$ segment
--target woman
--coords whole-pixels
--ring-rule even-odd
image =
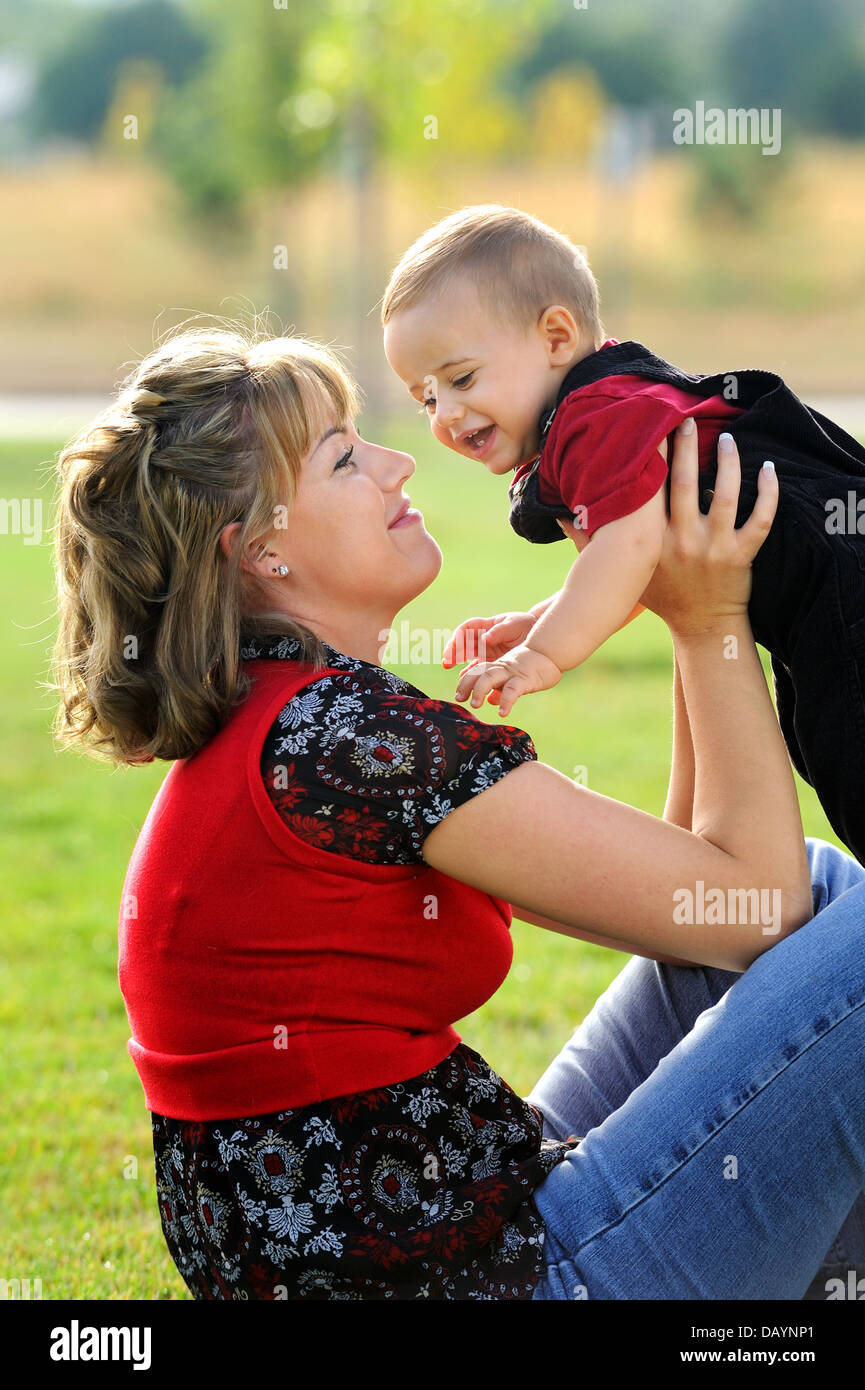
[[[56,547],[61,616],[56,655],[60,739],[121,763],[173,759],[129,862],[121,907],[119,976],[132,1030],[129,1046],[152,1116],[161,1222],[171,1254],[195,1298],[801,1298],[865,1182],[865,1102],[858,1071],[865,1039],[865,954],[857,930],[865,905],[863,871],[844,853],[803,837],[792,774],[748,626],[749,566],[774,516],[778,488],[768,470],[749,523],[734,531],[739,472],[735,452],[722,456],[710,517],[697,510],[695,434],[678,438],[664,563],[642,599],[669,623],[675,651],[674,749],[669,795],[662,821],[585,789],[538,762],[528,735],[431,699],[376,664],[396,612],[435,579],[442,557],[403,490],[414,460],[359,438],[353,386],[331,354],[301,340],[254,341],[240,332],[186,330],[141,362],[110,409],[63,452]],[[452,1029],[496,990],[509,968],[511,904],[527,922],[636,954],[525,1101]],[[755,889],[781,916],[689,926],[676,905],[708,884],[733,901]],[[820,1146],[800,1147],[805,1124]]]

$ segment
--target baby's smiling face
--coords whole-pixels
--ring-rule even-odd
[[[388,362],[426,412],[435,438],[463,456],[481,461],[492,474],[505,474],[536,457],[540,443],[540,415],[555,404],[558,388],[571,364],[593,348],[585,343],[568,310],[548,309],[537,324],[524,331],[500,324],[487,310],[474,286],[462,278],[437,295],[396,313],[384,327],[384,349]]]

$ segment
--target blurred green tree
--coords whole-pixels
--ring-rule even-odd
[[[155,153],[174,180],[192,214],[230,227],[239,221],[248,194],[265,187],[293,187],[316,168],[330,140],[329,121],[314,113],[301,134],[287,128],[291,106],[301,87],[301,64],[306,45],[321,22],[317,6],[293,3],[279,10],[258,0],[192,0],[190,11],[199,30],[208,36],[208,58],[183,86],[165,94],[158,119]]]
[[[439,0],[432,9],[427,0],[326,0],[316,4],[294,0],[233,0],[192,0],[190,12],[210,41],[210,56],[199,72],[164,101],[161,154],[190,204],[206,213],[238,211],[247,193],[267,187],[290,188],[323,166],[364,173],[381,160],[412,162],[433,153],[440,138],[449,158],[470,154],[493,155],[511,152],[524,136],[526,120],[497,79],[553,9],[556,0]]]
[[[801,0],[760,0],[760,4],[741,3],[727,30],[718,57],[734,105],[781,107],[787,127],[849,137],[865,135],[865,102],[861,99],[865,80],[865,19],[860,0],[826,0],[818,5]]]
[[[471,155],[505,156],[526,143],[529,122],[498,79],[553,10],[556,0],[438,0],[432,8],[427,0],[268,0],[194,0],[190,12],[210,40],[209,58],[182,88],[164,95],[155,144],[157,154],[174,178],[191,213],[207,218],[210,227],[240,228],[258,193],[272,191],[283,197],[276,214],[274,243],[284,242],[289,219],[285,196],[319,171],[331,171],[348,180],[346,215],[352,226],[353,260],[334,271],[348,301],[353,340],[361,359],[379,355],[377,330],[369,314],[383,281],[380,197],[383,168],[398,166],[433,170],[443,162]],[[274,305],[282,314],[295,312],[290,265],[271,281]],[[369,411],[375,413],[375,382],[370,382]]]
[[[585,13],[563,13],[560,6],[550,24],[535,28],[508,76],[508,85],[517,97],[531,90],[550,73],[587,66],[593,72],[610,100],[628,107],[646,107],[665,99],[672,100],[681,89],[682,73],[682,55],[675,28],[667,34],[653,7],[640,6],[622,7],[611,13],[607,7],[587,8]]]
[[[509,158],[526,144],[531,116],[510,98],[501,80],[505,69],[524,48],[535,28],[551,14],[554,0],[440,0],[432,7],[424,0],[330,0],[322,9],[322,23],[304,57],[302,68],[306,97],[319,92],[332,98],[334,135],[339,162],[353,189],[353,258],[345,284],[352,303],[352,334],[360,364],[380,360],[379,329],[371,310],[381,290],[389,267],[383,264],[380,230],[383,169],[408,168],[430,177],[468,157]],[[371,369],[367,377],[368,413],[374,416],[379,408],[377,376]]]
[[[60,135],[92,142],[100,135],[115,92],[118,75],[131,60],[152,60],[169,83],[180,83],[204,57],[206,45],[180,10],[168,0],[142,0],[130,5],[88,14],[69,34],[64,31],[60,47],[42,64],[34,100],[33,125],[40,135]]]

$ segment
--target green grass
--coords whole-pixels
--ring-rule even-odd
[[[49,525],[52,481],[39,466],[53,457],[54,445],[0,444],[0,496],[43,496],[43,544],[26,546],[21,537],[0,534],[0,583],[7,602],[0,626],[0,683],[6,744],[0,764],[0,823],[6,852],[0,865],[4,931],[0,975],[6,1120],[0,1145],[6,1228],[0,1277],[41,1279],[44,1299],[180,1299],[189,1297],[163,1244],[156,1207],[149,1118],[127,1048],[128,1026],[116,978],[116,925],[122,881],[136,836],[168,765],[114,770],[79,755],[56,751],[51,738],[52,700],[37,682],[47,678],[54,617]],[[553,690],[520,702],[512,718],[532,735],[540,757],[570,775],[583,764],[591,787],[659,815],[666,793],[670,746],[670,646],[665,627],[647,613]],[[422,427],[401,421],[381,437],[416,454],[419,469],[407,488],[446,556],[438,582],[400,615],[414,628],[453,628],[466,615],[525,607],[559,586],[573,554],[567,544],[531,548],[509,532],[505,484],[434,447]],[[491,1001],[457,1028],[522,1095],[526,1093],[627,957],[514,922],[515,968]],[[437,666],[394,668],[433,697],[451,699],[456,675]],[[811,789],[799,782],[806,832],[834,840]]]

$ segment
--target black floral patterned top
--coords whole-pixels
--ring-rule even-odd
[[[462,1042],[437,1066],[401,1083],[284,1112],[205,1123],[152,1116],[160,1216],[167,1244],[181,1274],[196,1299],[530,1299],[540,1273],[545,1232],[531,1193],[580,1140],[554,1141],[542,1138],[542,1113],[515,1093],[476,1052]],[[451,811],[536,754],[529,736],[514,728],[475,721],[453,704],[432,700],[399,677],[327,647],[327,665],[353,674],[350,697],[334,675],[313,680],[282,707],[263,744],[260,770],[269,796],[293,833],[317,847],[371,863],[421,863],[424,837]],[[277,637],[244,645],[243,659],[301,659],[297,641]],[[393,774],[409,765],[435,769],[410,801],[391,791]],[[403,717],[395,733],[395,700]]]

